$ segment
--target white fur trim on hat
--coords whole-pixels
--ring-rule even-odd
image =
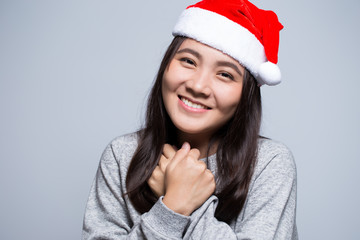
[[[272,64],[278,69],[272,72],[275,74],[269,74],[267,63],[265,66],[261,67],[267,61],[264,48],[258,39],[247,29],[223,16],[208,10],[195,7],[191,7],[183,11],[179,18],[179,19],[173,30],[173,36],[183,36],[191,38],[219,50],[237,60],[242,65],[248,69],[258,81],[260,85],[264,84],[271,85],[279,84],[281,76],[279,68],[274,64]]]

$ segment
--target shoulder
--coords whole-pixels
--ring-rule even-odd
[[[262,138],[259,141],[258,156],[254,174],[256,178],[266,169],[270,168],[278,173],[285,173],[289,177],[296,178],[296,166],[294,158],[292,153],[288,147],[282,143],[270,139]]]
[[[131,133],[116,137],[109,143],[105,150],[103,155],[110,155],[115,159],[118,164],[123,165],[128,165],[138,145],[138,132],[133,132],[135,133]],[[103,160],[105,158],[106,160],[107,156],[103,156]]]
[[[138,133],[136,132],[132,133],[126,134],[125,135],[119,136],[113,139],[110,144],[115,155],[125,154],[128,152],[133,152],[137,148],[138,142]]]

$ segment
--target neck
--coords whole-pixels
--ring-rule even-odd
[[[207,134],[202,135],[196,134],[191,134],[180,132],[178,132],[178,138],[179,148],[184,142],[188,142],[190,144],[191,148],[195,148],[199,150],[200,152],[200,158],[204,158],[207,157],[209,144],[210,144],[210,136],[205,135]],[[216,153],[217,148],[218,144],[216,141],[215,143],[213,143],[209,151],[209,156],[215,153]]]

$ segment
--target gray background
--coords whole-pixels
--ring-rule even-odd
[[[80,239],[82,219],[89,190],[103,149],[112,138],[138,129],[141,125],[145,100],[163,53],[172,38],[170,32],[180,12],[193,1],[126,1],[65,0],[61,1],[43,0],[0,0],[0,7],[0,195],[0,239]],[[292,150],[296,158],[298,170],[298,207],[297,222],[301,239],[358,239],[360,210],[359,167],[360,148],[358,138],[360,133],[359,82],[360,2],[356,0],[332,1],[319,0],[315,1],[253,0],[259,7],[275,10],[285,27],[281,34],[279,64],[283,74],[283,82],[279,87],[262,87],[264,106],[263,134],[287,144]]]

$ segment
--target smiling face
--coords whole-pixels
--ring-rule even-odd
[[[244,68],[235,60],[229,56],[213,48],[191,39],[186,39],[182,44],[171,61],[163,76],[162,87],[162,93],[164,104],[168,114],[180,133],[194,135],[208,138],[232,118],[240,100],[243,84]]]

